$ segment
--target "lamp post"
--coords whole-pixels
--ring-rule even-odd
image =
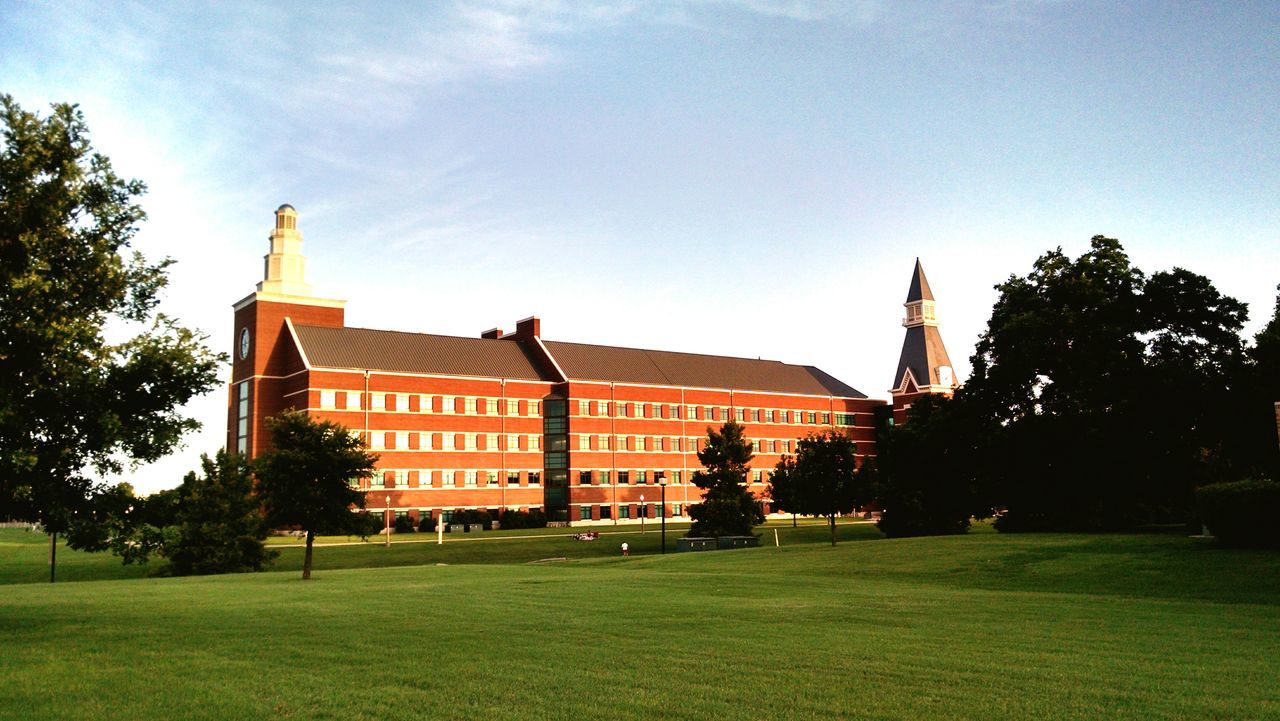
[[[665,534],[665,521],[667,513],[667,509],[665,501],[665,495],[666,483],[665,472],[659,471],[655,474],[660,488],[660,512],[661,534],[661,552],[664,556],[666,551]]]
[[[385,540],[385,547],[389,549],[390,543],[390,536],[391,532],[390,521],[390,495],[385,495],[386,509],[384,517],[385,526],[384,530]]]
[[[640,496],[641,505],[640,503],[640,511],[642,530],[642,534],[646,533],[645,532],[645,522],[647,514],[647,509],[645,505],[645,497],[642,493]]]

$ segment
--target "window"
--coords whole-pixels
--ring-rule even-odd
[[[369,448],[375,450],[385,450],[385,432],[378,431],[370,432]]]
[[[761,483],[762,477],[762,473],[759,469],[752,472],[751,480],[753,484],[757,484]]]
[[[612,516],[611,511],[611,507],[607,505],[602,505],[604,506],[600,506],[600,520],[609,520]]]
[[[450,470],[443,470],[441,473],[442,487],[456,487],[456,476],[454,471]]]
[[[830,424],[830,413],[821,413],[821,423],[825,425]]]
[[[486,485],[493,486],[498,485],[498,473],[493,471],[485,471],[486,479]]]
[[[741,408],[737,408],[734,412],[734,417],[736,421],[741,422],[745,421],[745,410]]]
[[[591,507],[585,505],[580,507],[580,520],[587,521],[592,520],[592,516]]]
[[[592,471],[581,471],[579,474],[579,481],[580,485],[591,485],[592,481]]]
[[[682,481],[682,471],[672,471],[670,474],[672,484],[680,484]],[[675,515],[679,515],[677,512]]]
[[[590,402],[585,400],[578,400],[578,410],[577,415],[582,416],[586,416],[590,415]]]
[[[813,412],[805,412],[805,423],[812,424],[816,423],[816,414]]]
[[[408,488],[409,472],[406,470],[398,470],[394,472],[393,480],[395,488]]]
[[[451,401],[441,396],[432,396],[432,407],[433,411],[442,414],[449,414],[452,410]]]
[[[236,447],[238,453],[243,455],[247,453],[248,447],[247,441],[248,435],[249,395],[249,381],[245,380],[240,383],[237,390],[237,440]]]
[[[476,487],[477,483],[477,471],[472,470],[464,471],[464,487]]]
[[[629,484],[629,471],[617,471],[618,481],[619,484]]]
[[[855,414],[849,413],[837,413],[835,416],[835,424],[841,426],[852,426],[856,425],[855,420]]]
[[[535,416],[539,415],[540,411],[540,401],[529,401],[528,403],[529,415]]]
[[[544,432],[548,434],[562,434],[567,432],[567,419],[563,417],[546,417],[544,420]]]
[[[345,408],[349,410],[359,410],[361,407],[361,392],[357,391],[346,391]]]
[[[751,442],[752,452],[757,453],[761,451],[761,442],[757,439],[753,439]]]
[[[370,395],[371,406],[371,410],[380,411],[385,410],[385,403],[386,395],[381,393],[375,393]]]
[[[476,450],[477,446],[476,440],[478,435],[474,433],[468,433],[464,435],[465,450],[471,451]]]
[[[499,411],[499,401],[496,399],[488,399],[486,402],[486,413],[492,415],[497,415]]]
[[[547,452],[544,457],[544,464],[547,469],[565,469],[568,467],[567,454],[563,452]]]
[[[682,506],[679,504],[673,504],[672,509],[672,516],[682,516]]]
[[[532,435],[529,437],[530,443],[530,450],[537,451],[541,449],[541,437],[537,435]]]
[[[336,392],[331,390],[322,390],[320,393],[320,397],[319,402],[322,409],[336,409]]]
[[[530,471],[528,474],[528,485],[540,485],[541,476],[540,472],[534,471]]]
[[[395,410],[402,412],[407,412],[409,409],[409,394],[395,394]]]
[[[455,444],[455,435],[451,433],[444,433],[442,436],[442,450],[454,450]]]
[[[490,451],[498,450],[499,440],[499,434],[493,433],[485,434],[486,444],[486,449]]]
[[[637,470],[636,473],[636,484],[648,484],[648,476],[647,471],[643,470]]]
[[[600,470],[599,473],[599,483],[602,485],[609,485],[611,481],[610,477],[611,475],[610,471],[606,470]]]
[[[395,433],[395,448],[399,450],[409,449],[409,433],[405,431],[400,431]]]
[[[626,505],[620,505],[618,511],[619,509],[619,519],[630,519],[630,507]]]
[[[519,472],[507,472],[507,486],[519,486]]]
[[[477,410],[477,399],[475,398],[468,397],[463,399],[463,413],[468,414],[476,414]]]

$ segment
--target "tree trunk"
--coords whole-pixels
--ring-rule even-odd
[[[829,515],[829,520],[831,536],[831,544],[833,547],[837,545],[836,528],[835,517],[834,513]]]
[[[307,530],[302,579],[309,580],[311,576],[312,561],[313,543],[315,535],[313,530]]]
[[[793,510],[793,528],[797,528],[797,515]]]
[[[56,559],[57,533],[55,530],[54,532],[50,534],[50,570],[49,583],[55,583]]]

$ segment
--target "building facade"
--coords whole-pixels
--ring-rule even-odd
[[[552,522],[613,523],[663,516],[682,518],[701,495],[689,478],[700,466],[696,454],[711,428],[733,419],[743,425],[756,450],[748,483],[768,509],[767,475],[784,453],[794,453],[799,438],[829,428],[849,435],[863,458],[875,454],[875,413],[886,405],[814,367],[762,360],[564,342],[543,338],[539,318],[519,320],[511,334],[494,328],[470,338],[346,327],[343,301],[316,297],[307,283],[296,211],[286,204],[277,209],[262,281],[256,291],[233,305],[235,343],[229,397],[227,448],[252,458],[270,447],[264,419],[289,407],[340,423],[361,437],[380,457],[374,477],[362,483],[370,509],[388,509],[398,515],[444,517],[465,509],[543,510]],[[931,389],[908,385],[905,398]],[[660,503],[659,478],[665,482],[665,506]]]

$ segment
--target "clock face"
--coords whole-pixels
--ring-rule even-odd
[[[248,357],[250,345],[250,334],[248,328],[242,328],[239,338],[239,356],[242,360]]]

